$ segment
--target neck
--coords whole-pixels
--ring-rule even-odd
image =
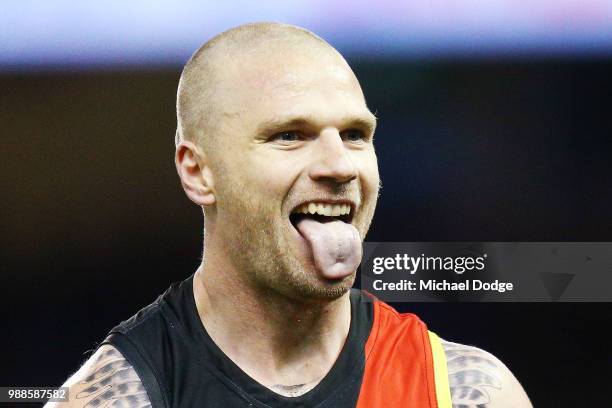
[[[199,315],[209,335],[221,350],[244,371],[260,383],[284,395],[300,395],[295,386],[305,391],[315,386],[333,366],[346,340],[350,325],[350,302],[348,293],[335,300],[323,302],[301,302],[271,291],[264,293],[243,280],[229,268],[220,268],[209,258],[196,272],[194,280],[194,294]],[[284,387],[291,391],[284,392]]]

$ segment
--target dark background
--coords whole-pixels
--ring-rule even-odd
[[[156,298],[171,283],[192,274],[200,262],[202,215],[183,195],[174,167],[175,94],[180,67],[155,70],[2,74],[0,80],[1,163],[2,199],[0,203],[2,302],[0,385],[59,386],[85,359],[84,353],[102,339],[110,328]],[[383,188],[369,241],[612,241],[612,187],[610,182],[612,149],[612,60],[555,60],[392,62],[351,61],[361,81],[370,107],[380,119],[376,138]],[[402,311],[416,312],[433,330],[446,339],[480,346],[501,358],[519,378],[536,407],[607,407],[612,358],[606,332],[612,325],[610,303],[426,303],[394,305]]]

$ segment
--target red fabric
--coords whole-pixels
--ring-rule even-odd
[[[432,354],[426,325],[415,315],[410,313],[400,314],[388,305],[374,298],[374,317],[372,329],[365,347],[365,353],[366,359],[364,376],[358,401],[357,408],[398,408],[402,407],[419,408],[438,408],[436,397]]]

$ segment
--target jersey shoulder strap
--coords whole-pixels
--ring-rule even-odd
[[[451,408],[452,405],[446,355],[440,339],[434,332],[428,330],[429,339],[431,347],[433,360],[435,383],[436,395],[438,406],[440,408]]]
[[[416,315],[409,313],[399,313],[390,306],[372,296],[374,319],[371,332],[365,346],[365,369],[357,408],[409,407],[420,408],[451,408],[448,380],[444,384],[443,377],[445,373],[446,363],[439,339],[432,333],[428,331],[426,326]],[[432,337],[437,343],[432,348]]]
[[[165,394],[159,381],[155,374],[153,369],[147,358],[143,356],[136,346],[132,343],[128,337],[119,333],[112,333],[99,345],[109,344],[116,348],[130,364],[136,372],[147,393],[152,408],[164,408],[168,407],[168,403]]]
[[[165,408],[171,406],[170,402],[172,398],[168,385],[172,383],[173,377],[173,372],[168,362],[170,358],[169,351],[174,349],[174,344],[172,331],[172,325],[162,311],[165,300],[175,289],[173,284],[165,293],[161,295],[152,303],[137,312],[134,316],[114,327],[100,345],[109,344],[116,348],[133,367],[138,375],[147,393],[153,408]]]

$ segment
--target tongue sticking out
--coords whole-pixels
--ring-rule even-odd
[[[361,239],[358,231],[351,225],[338,220],[323,223],[309,218],[304,218],[297,223],[297,228],[302,235],[310,244],[314,257],[315,263],[322,276],[328,279],[341,279],[353,273],[361,261],[362,253]]]

